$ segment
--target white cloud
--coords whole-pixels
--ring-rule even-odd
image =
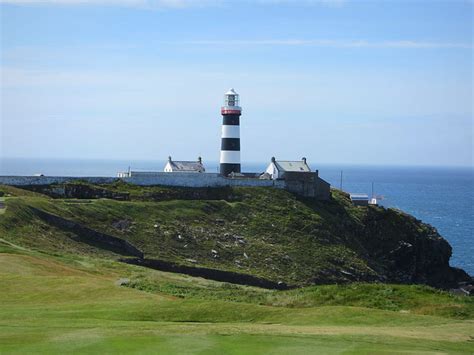
[[[340,7],[344,5],[348,0],[257,0],[258,3],[265,4],[288,4],[309,5],[324,5],[334,7]]]
[[[94,5],[117,6],[144,7],[147,8],[180,8],[195,7],[217,5],[223,2],[222,0],[0,0],[0,4],[23,5],[61,5],[65,6],[72,5]]]
[[[335,7],[340,7],[348,0],[0,0],[0,4],[21,5],[61,5],[66,6],[71,5],[89,5],[122,6],[148,8],[184,8],[193,7],[214,6],[229,5],[234,4],[238,5],[244,2],[251,4],[270,5],[288,4],[295,5],[319,5]]]
[[[183,44],[208,45],[215,45],[219,46],[226,45],[257,46],[309,46],[324,47],[347,48],[397,48],[430,49],[449,48],[472,49],[472,44],[468,43],[454,42],[432,42],[411,40],[385,41],[349,40],[337,40],[315,39],[305,40],[307,39],[271,39],[269,40],[200,40],[181,42]],[[166,43],[171,44],[171,42]]]

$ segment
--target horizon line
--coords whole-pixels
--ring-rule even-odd
[[[398,167],[402,168],[406,167],[415,168],[469,168],[474,169],[474,164],[467,165],[425,164],[403,163],[386,164],[388,163],[355,163],[329,162],[311,163],[311,159],[308,159],[309,165],[343,166],[360,167]],[[102,158],[80,157],[0,157],[0,161],[5,160],[58,160],[56,161],[65,160],[106,161],[124,162],[127,161],[131,162],[135,161],[140,162],[166,162],[168,159],[136,158]],[[251,161],[241,162],[242,165],[251,164],[264,164],[269,163],[271,159],[264,161],[257,161],[253,160]],[[207,160],[203,159],[204,163],[207,162],[214,164],[219,164],[219,160]],[[287,160],[290,161],[298,161],[302,159],[296,159],[294,160]]]

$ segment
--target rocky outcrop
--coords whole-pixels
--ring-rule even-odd
[[[380,208],[369,208],[364,222],[364,231],[361,240],[368,253],[368,260],[370,264],[386,281],[398,283],[421,283],[444,288],[454,287],[460,282],[470,280],[470,276],[461,269],[450,267],[449,262],[452,252],[452,248],[446,240],[440,236],[435,228],[418,220],[412,216],[394,209],[388,209]]]

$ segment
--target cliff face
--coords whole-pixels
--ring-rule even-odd
[[[204,277],[242,281],[249,280],[255,284],[273,285],[277,288],[295,287],[313,284],[342,283],[354,281],[374,281],[398,283],[421,283],[444,288],[456,286],[458,282],[471,279],[464,271],[448,266],[452,247],[432,227],[400,211],[378,207],[354,207],[346,194],[333,189],[330,201],[318,201],[298,198],[288,192],[269,188],[236,188],[198,189],[143,187],[122,184],[95,186],[75,184],[71,186],[53,186],[35,187],[34,191],[49,195],[55,199],[39,194],[7,198],[7,211],[0,219],[0,232],[14,243],[49,251],[96,253],[104,257],[120,259],[132,250],[141,257],[130,261],[136,264],[183,272]]]
[[[421,283],[441,287],[455,287],[459,281],[469,280],[469,276],[462,270],[450,267],[449,262],[452,252],[452,248],[446,240],[442,238],[434,227],[423,223],[412,216],[396,210],[380,208],[375,209],[369,208],[364,221],[364,231],[361,239],[368,253],[368,260],[383,278],[392,282],[409,283]]]

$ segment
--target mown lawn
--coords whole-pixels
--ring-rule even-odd
[[[374,306],[347,306],[323,301],[321,297],[312,296],[317,288],[299,290],[305,300],[302,305],[293,299],[298,291],[277,292],[239,286],[233,291],[238,302],[211,299],[212,290],[221,288],[226,284],[175,274],[163,273],[91,258],[66,256],[51,256],[18,248],[11,244],[0,243],[0,280],[2,287],[0,294],[0,353],[120,353],[209,354],[278,354],[397,352],[472,352],[474,325],[471,316],[461,320],[454,315],[434,316],[416,314],[416,305],[401,302],[394,310],[378,309]],[[180,285],[194,285],[202,292],[181,297],[157,291],[147,292],[117,285],[117,279],[148,272],[146,278],[155,282]],[[469,310],[473,305],[443,293],[438,295],[430,289],[416,289],[417,300],[426,297],[433,304],[451,304]],[[364,286],[360,285],[351,291],[355,299],[359,298]],[[349,290],[331,290],[335,294],[348,299]],[[406,286],[398,286],[401,293],[408,295],[414,292]],[[253,303],[251,294],[258,295]],[[202,289],[209,294],[207,300]]]

